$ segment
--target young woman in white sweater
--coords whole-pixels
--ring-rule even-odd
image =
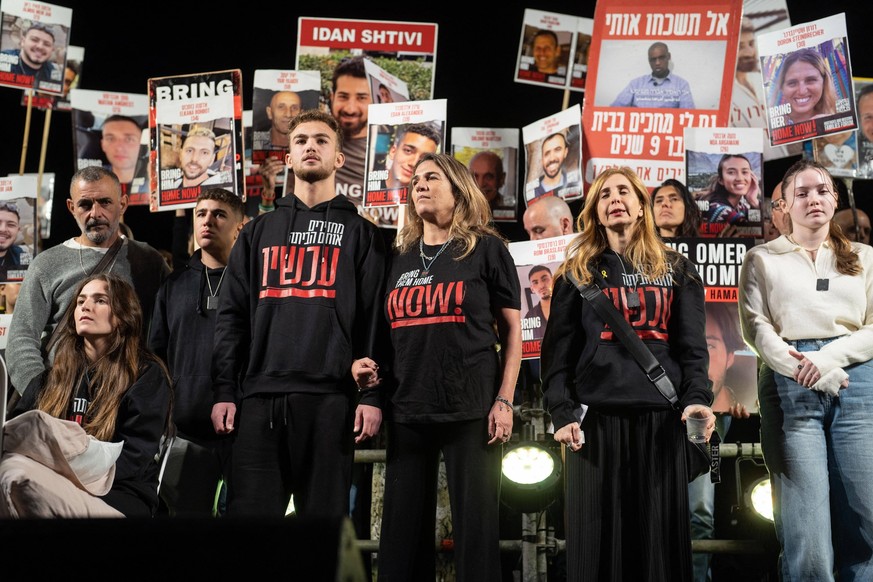
[[[782,549],[779,566],[783,580],[835,580],[873,580],[873,498],[868,487],[873,480],[873,346],[873,247],[849,241],[833,219],[838,202],[834,180],[825,168],[813,161],[802,159],[789,168],[782,181],[782,210],[790,216],[791,232],[749,251],[742,267],[739,308],[744,340],[763,360],[758,384],[762,447],[773,487],[775,527]]]

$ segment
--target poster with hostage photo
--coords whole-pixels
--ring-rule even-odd
[[[368,109],[369,104],[389,103],[383,94],[373,94],[372,77],[365,64],[370,61],[387,73],[406,84],[408,100],[432,100],[435,74],[436,45],[438,26],[433,23],[319,18],[301,17],[298,22],[298,37],[296,69],[321,70],[322,87],[321,103],[340,123],[343,132],[345,163],[336,173],[336,191],[357,206],[360,214],[383,228],[397,229],[399,217],[398,206],[363,206],[369,122]],[[402,92],[388,83],[387,97],[397,102]]]
[[[71,102],[77,170],[89,166],[101,166],[114,172],[121,183],[123,193],[128,195],[130,205],[147,205],[149,191],[147,134],[144,130],[148,119],[148,95],[88,90],[75,88],[71,90]]]
[[[776,146],[858,129],[845,17],[843,13],[837,15],[773,32],[762,34],[757,37],[768,110],[769,145]]]
[[[64,72],[66,65],[72,15],[72,9],[34,0],[1,0],[0,10],[0,85],[23,89],[30,89],[56,96],[64,95]]]
[[[0,177],[0,283],[21,282],[37,249],[36,238],[38,234],[36,230],[37,220],[36,214],[38,181],[35,175]]]
[[[686,162],[687,187],[696,201],[701,214],[700,236],[705,237],[737,236],[759,238],[763,237],[763,157],[764,133],[758,128],[686,128],[684,135],[686,146],[685,156]]]
[[[149,79],[150,162],[153,169],[151,191],[155,193],[152,210],[157,211],[193,208],[201,189],[213,187],[225,188],[245,200],[244,155],[242,128],[242,75],[240,69],[206,73]]]

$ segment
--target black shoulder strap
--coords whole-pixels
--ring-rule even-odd
[[[663,368],[645,344],[633,330],[629,324],[610,301],[596,283],[583,287],[575,275],[569,269],[566,276],[577,288],[582,296],[609,326],[635,358],[649,379],[674,408],[678,405],[678,399],[674,386]]]

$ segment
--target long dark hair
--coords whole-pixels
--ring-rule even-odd
[[[685,184],[678,180],[670,178],[666,180],[653,190],[651,197],[653,206],[656,195],[661,188],[668,186],[673,187],[680,195],[684,204],[684,217],[682,222],[677,229],[677,237],[695,237],[699,236],[701,217],[699,209],[696,202]],[[660,228],[656,227],[659,232]]]
[[[737,154],[724,154],[719,161],[717,174],[711,180],[706,192],[699,199],[710,201],[717,202],[734,207],[730,202],[728,197],[730,194],[724,185],[723,166],[729,159],[736,158],[743,159],[748,163],[750,168],[752,168],[751,162],[745,155]]]
[[[149,359],[160,365],[169,383],[169,375],[163,363],[141,346],[141,332],[143,324],[143,314],[139,300],[131,284],[116,274],[101,273],[87,277],[76,287],[72,301],[76,302],[84,287],[93,280],[106,282],[110,308],[116,323],[108,337],[107,348],[103,356],[95,362],[90,362],[86,356],[84,338],[77,333],[75,321],[75,310],[70,310],[65,318],[57,324],[61,327],[52,366],[37,402],[37,407],[55,417],[65,418],[74,394],[84,377],[88,379],[91,402],[83,427],[87,433],[102,441],[109,441],[115,432],[116,420],[122,397],[138,378],[142,359]]]

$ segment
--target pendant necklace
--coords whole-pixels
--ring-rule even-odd
[[[426,256],[423,249],[423,236],[419,241],[419,250],[423,269],[422,276],[428,275],[430,269],[435,261],[443,252],[451,241],[452,237],[448,238],[438,250],[433,257]]]
[[[207,298],[207,304],[206,306],[207,310],[216,310],[218,306],[218,294],[227,268],[225,265],[214,292],[211,285],[208,269],[204,266],[207,269],[205,273],[206,278],[209,291],[209,295]]]
[[[626,293],[626,301],[628,308],[634,310],[640,308],[640,299],[637,290],[637,281],[636,273],[632,273],[634,276],[634,284],[630,289],[630,293]],[[619,260],[622,268],[623,275],[625,275],[625,280],[628,276],[622,259],[618,252],[613,250],[614,253]]]
[[[813,257],[817,255],[818,249],[813,250],[807,249],[795,241],[790,235],[786,235],[786,238],[792,243],[798,246],[805,251],[814,255],[810,257],[812,259],[814,270],[817,277],[816,282],[816,291],[829,291],[829,278],[819,278],[818,276],[815,258]]]

